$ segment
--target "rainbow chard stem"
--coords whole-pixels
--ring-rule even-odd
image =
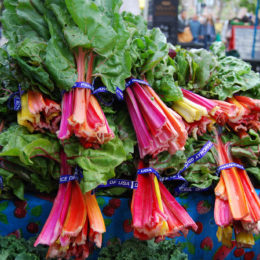
[[[61,109],[59,104],[49,99],[44,97],[41,93],[29,90],[26,94],[22,95],[21,102],[21,110],[17,114],[17,120],[18,124],[26,127],[30,132],[39,131],[43,132],[48,131],[55,133],[58,129],[58,124],[60,120]]]
[[[182,89],[182,94],[183,92],[184,97],[193,102],[196,103],[196,104],[206,108],[208,112],[210,112],[216,107],[216,103],[214,101],[203,97],[188,90],[184,89]]]
[[[184,123],[179,115],[165,105],[159,97],[153,90],[151,87],[135,83],[126,89],[125,97],[129,112],[136,134],[139,146],[139,153],[141,158],[143,158],[147,155],[157,156],[161,151],[167,151],[172,154],[179,150],[183,150],[187,137],[187,132]]]
[[[68,92],[63,95],[62,108],[62,117],[60,129],[57,133],[59,140],[67,139],[74,133],[79,138],[81,143],[85,148],[96,147],[109,141],[114,138],[114,134],[110,127],[101,107],[89,88],[80,88],[77,87]],[[82,82],[86,79],[86,83],[92,85],[92,76],[94,60],[95,56],[92,50],[87,57],[87,51],[78,47],[78,51],[75,55],[77,66],[78,77],[77,82]],[[85,70],[87,58],[88,58],[87,73]]]
[[[52,209],[46,222],[34,245],[35,247],[39,244],[51,245],[52,244],[57,240],[60,234],[61,230],[62,223],[60,222],[60,218],[63,208],[68,204],[69,198],[68,193],[70,192],[67,188],[67,184],[60,184],[59,187],[58,193],[54,201]],[[65,152],[63,151],[60,152],[61,164],[61,176],[67,174],[71,172],[71,167],[67,164]]]
[[[101,211],[97,202],[95,194],[91,194],[91,192],[87,192],[86,194],[85,192],[85,197],[87,212],[89,223],[90,232],[89,235],[89,241],[95,243],[95,245],[99,248],[101,248],[102,242],[102,234],[106,232],[106,230],[104,220]]]
[[[228,200],[232,216],[235,220],[240,220],[242,219],[249,214],[249,210],[247,204],[243,187],[236,168],[234,166],[233,168],[222,170],[221,173],[225,186],[228,198]],[[223,165],[224,164],[233,162],[229,152],[229,148],[230,144],[228,144],[224,145],[221,139],[220,135],[217,135],[217,142],[216,147],[218,152],[219,160],[219,165]]]
[[[232,98],[228,98],[227,101],[232,105],[236,107],[237,113],[235,116],[229,116],[228,124],[234,131],[238,133],[238,135],[242,135],[249,130],[252,129],[256,131],[260,131],[260,112],[259,114],[260,108],[260,100],[254,99],[248,97],[240,96],[235,96]]]
[[[133,193],[131,209],[133,222],[134,236],[142,240],[146,240],[154,238],[158,241],[163,240],[166,236],[171,237],[178,236],[181,231],[185,236],[190,228],[196,231],[197,226],[185,210],[175,199],[160,181],[159,182],[154,174],[141,174],[137,175],[138,187]],[[142,161],[139,165],[139,169],[144,168]]]
[[[72,135],[72,127],[68,122],[69,117],[72,115],[73,107],[73,93],[71,90],[70,92],[66,92],[63,94],[62,103],[62,114],[60,128],[58,132],[57,131],[58,138],[62,140],[67,139]]]
[[[231,168],[222,170],[220,182],[215,189],[216,198],[214,214],[216,223],[219,227],[217,234],[218,239],[224,244],[229,246],[231,245],[232,231],[230,224],[233,224],[238,245],[244,247],[250,247],[254,244],[253,233],[259,233],[259,229],[258,224],[260,220],[260,200],[256,193],[252,184],[245,170],[233,167]],[[216,148],[218,153],[219,161],[219,165],[234,162],[241,164],[240,160],[233,160],[230,154],[229,149],[230,144],[228,142],[225,146],[222,142],[220,134],[217,134]],[[223,197],[227,197],[227,201],[223,200]]]
[[[169,232],[168,230],[167,236],[172,237],[176,236],[180,230],[183,234],[187,234],[188,230],[189,229],[193,229],[195,232],[198,228],[196,224],[187,212],[176,200],[163,184],[160,181],[159,185],[163,203],[165,212],[168,212],[167,219],[168,226],[170,227]]]
[[[215,204],[214,213],[214,217],[215,221],[218,226],[223,227],[229,226],[232,222],[232,215],[230,211],[230,207],[229,206],[228,201],[220,199],[221,198],[216,197]]]

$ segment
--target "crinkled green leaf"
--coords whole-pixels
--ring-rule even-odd
[[[69,158],[74,157],[75,159],[69,162],[79,165],[83,169],[83,173],[84,177],[81,183],[81,186],[84,192],[88,191],[94,188],[100,184],[106,184],[107,180],[115,176],[114,168],[127,159],[127,155],[125,151],[123,142],[117,137],[116,137],[104,145],[102,145],[100,149],[85,149],[81,146],[77,140],[69,142],[65,144],[65,152]]]
[[[48,23],[50,31],[51,37],[48,44],[46,51],[45,62],[46,67],[49,73],[54,80],[57,86],[62,90],[70,90],[77,78],[77,72],[75,68],[74,58],[73,55],[65,44],[63,36],[60,32],[60,28],[57,23],[56,20],[51,12],[46,13],[46,19]]]
[[[27,24],[34,30],[38,33],[38,35],[44,39],[48,39],[49,35],[48,29],[42,15],[42,13],[39,13],[39,5],[37,9],[34,5],[33,2],[29,0],[18,0],[18,4],[16,10],[17,15],[18,15],[25,24]],[[43,8],[43,5],[40,6]],[[42,12],[44,11],[43,9]]]
[[[117,260],[126,259],[132,259],[147,260],[145,259],[153,260],[157,259],[164,260],[184,260],[188,259],[187,253],[183,253],[184,244],[177,243],[173,240],[166,240],[159,242],[161,243],[156,243],[152,240],[145,241],[141,241],[136,239],[130,239],[121,244],[116,241],[111,243],[106,247],[105,247],[100,251],[98,259],[101,260],[113,259]]]
[[[248,167],[250,168],[246,168],[246,171],[254,176],[258,182],[259,185],[260,181],[260,168],[258,167]]]
[[[198,152],[207,141],[208,137],[197,139],[189,138],[187,142],[185,147],[185,151],[178,151],[173,156],[166,152],[161,153],[156,158],[149,161],[149,165],[154,168],[158,171],[165,176],[171,176],[175,174],[185,166],[183,165],[187,162],[188,158]],[[209,151],[198,161],[193,164],[184,171],[182,175],[189,183],[189,185],[194,186],[200,188],[207,188],[213,184],[213,182],[219,179],[215,174],[217,166],[216,162],[211,151]]]
[[[35,238],[26,239],[22,238],[16,239],[18,238],[14,235],[9,235],[11,236],[0,236],[0,242],[1,246],[0,253],[0,259],[3,260],[15,259],[20,260],[37,260],[44,259],[47,252],[47,250],[46,246],[41,245],[37,246],[37,248],[33,246],[34,242],[35,242]]]
[[[226,55],[225,49],[225,45],[221,42],[214,42],[210,47],[210,51],[216,56],[221,59],[222,57],[223,59]]]
[[[134,147],[137,142],[136,135],[133,127],[131,121],[131,119],[126,109],[122,109],[113,115],[114,119],[115,126],[117,130],[118,137],[120,138],[123,143],[125,152],[127,156],[128,159],[131,159],[134,152]]]
[[[116,37],[117,35],[113,28],[112,28],[110,19],[102,13],[98,7],[95,2],[88,0],[67,0],[66,3],[67,8],[71,15],[75,23],[76,23],[83,33],[87,35],[90,40],[91,44],[90,48],[95,50],[98,54],[105,55],[111,53],[113,49],[116,42]]]
[[[203,49],[198,49],[200,50],[192,50],[193,59],[196,64],[198,64],[196,68],[196,83],[198,86],[198,88],[201,88],[205,86],[211,79],[213,71],[215,70],[217,65],[218,65],[216,57],[214,56],[209,52]]]
[[[39,156],[49,156],[59,161],[59,144],[57,140],[53,138],[47,137],[42,134],[33,134],[29,133],[27,129],[23,127],[17,125],[13,125],[4,132],[0,133],[0,145],[3,146],[0,156],[14,156],[19,158],[21,162],[27,165],[33,164],[32,157]]]
[[[40,8],[45,8],[41,5],[35,6],[35,2],[27,0],[5,0],[4,2],[5,8],[2,19],[3,26],[5,35],[9,41],[8,42],[8,51],[11,56],[16,59],[20,67],[25,75],[34,82],[38,82],[38,87],[43,93],[50,94],[50,91],[54,91],[54,84],[45,70],[44,65],[44,60],[45,50],[49,36],[48,26],[47,25],[42,14],[44,11],[39,12]]]
[[[45,192],[49,193],[57,189],[57,180],[59,176],[59,152],[60,146],[56,138],[51,137],[50,135],[38,134],[32,134],[28,132],[26,128],[17,125],[13,125],[0,134],[0,145],[3,147],[0,154],[4,159],[0,167],[0,174],[3,178],[4,186],[7,190],[5,191],[12,191],[18,198],[23,199],[24,193],[24,187],[30,190],[36,190],[40,192]]]

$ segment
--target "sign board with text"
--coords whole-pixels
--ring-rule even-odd
[[[239,53],[241,58],[244,59],[250,59],[251,57],[253,43],[254,27],[255,26],[233,26],[232,28],[232,32],[233,48],[237,50]],[[257,30],[255,46],[255,59],[260,59],[260,27],[258,27]]]
[[[166,36],[168,41],[174,44],[178,43],[177,42],[177,37],[178,15],[178,0],[154,0],[149,2],[148,20],[148,24],[152,27],[159,27],[165,35]]]

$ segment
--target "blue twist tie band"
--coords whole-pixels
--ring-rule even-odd
[[[190,165],[194,163],[200,159],[213,147],[213,143],[210,141],[208,141],[201,149],[199,152],[192,156],[188,158],[188,159],[183,168],[179,172],[172,176],[166,177],[161,177],[157,171],[155,169],[151,168],[147,168],[139,169],[137,172],[137,174],[144,174],[153,173],[158,179],[158,180],[162,182],[167,181],[183,181],[184,183],[176,189],[183,189],[184,186],[186,190],[190,189],[192,191],[199,191],[200,189],[201,188],[191,187],[187,188],[188,184],[188,183],[186,179],[182,176],[181,177],[181,173],[185,171]]]
[[[96,95],[100,93],[109,93],[109,92],[105,86],[101,87],[100,87],[92,92],[94,93],[92,94]]]
[[[102,184],[98,186],[97,187],[96,189],[102,188],[115,187],[119,187],[131,189],[137,189],[138,185],[139,184],[135,181],[120,179],[109,179],[105,185]]]
[[[192,156],[188,158],[187,163],[185,163],[184,168],[177,173],[177,175],[179,175],[184,171],[192,164],[199,160],[206,155],[207,152],[213,147],[213,143],[210,141],[208,141],[201,149],[199,152]],[[212,187],[204,188],[204,189],[196,187],[188,187],[188,183],[186,180],[186,182],[176,188],[175,188],[174,192],[176,196],[177,196],[182,193],[189,192],[193,192],[206,191],[210,189]]]
[[[156,176],[158,180],[161,180],[161,177],[158,172],[154,169],[150,167],[148,168],[143,168],[138,170],[137,173],[138,174],[147,174],[152,173]]]
[[[0,178],[0,189],[3,190],[3,179],[1,175]]]
[[[112,101],[108,103],[108,102],[103,101],[101,97],[98,96],[99,93],[110,93],[105,86],[101,87],[97,88],[99,89],[94,90],[93,94],[97,95],[98,97],[101,101],[103,103],[108,106],[112,105],[113,101],[114,103],[114,98],[112,98]],[[116,87],[116,93],[112,95],[117,97],[116,98],[120,101],[123,101],[124,99],[124,95],[122,90],[118,87]]]
[[[19,84],[18,89],[19,87],[19,91],[12,93],[8,99],[7,104],[8,108],[11,110],[17,111],[21,110],[21,97],[24,92],[24,91],[21,90],[21,86]]]
[[[94,89],[93,85],[89,84],[91,83],[83,82],[75,82],[75,83],[72,88],[78,88],[91,89],[89,90],[94,91]]]
[[[210,141],[208,141],[201,149],[199,152],[189,157],[182,170],[181,170],[177,173],[179,174],[183,172],[192,164],[199,160],[206,155],[207,152],[213,147],[213,143]]]
[[[117,179],[109,179],[105,185],[102,184],[98,186],[94,189],[92,190],[91,194],[93,194],[95,193],[97,189],[104,188],[114,187],[118,187],[132,189],[137,189],[138,185],[138,182],[129,180]]]
[[[222,171],[221,170],[229,169],[234,167],[244,170],[246,169],[241,165],[233,162],[231,163],[224,164],[218,167],[216,173],[218,177],[220,175],[218,174]]]
[[[116,96],[119,101],[123,101],[124,99],[124,95],[122,90],[118,87],[116,87]]]
[[[114,97],[112,95],[112,99],[111,102],[107,102],[103,100],[103,98],[98,94],[103,93],[110,93],[105,86],[101,86],[103,87],[100,87],[95,90],[94,90],[92,94],[96,95],[97,97],[100,101],[101,102],[105,105],[107,106],[111,106],[112,105],[114,101]]]
[[[137,83],[145,85],[150,86],[147,82],[143,80],[136,79],[132,78],[134,79],[130,79],[125,85],[125,89],[126,88],[132,85],[132,84]]]
[[[187,181],[184,177],[180,175],[180,172],[178,172],[178,173],[172,176],[166,177],[162,177],[161,176],[160,181],[164,182],[165,181],[184,181],[186,183]]]
[[[70,181],[74,181],[76,180],[80,182],[83,177],[82,170],[82,169],[77,166],[76,166],[74,175],[66,175],[60,176],[59,181],[60,184],[69,182]]]
[[[187,182],[179,173],[179,171],[176,175],[168,177],[161,177],[159,173],[153,168],[149,167],[151,168],[147,168],[139,169],[137,172],[137,174],[147,174],[152,173],[156,176],[158,180],[162,182],[165,181],[179,180],[182,181]]]
[[[204,188],[203,190],[203,188],[193,187],[188,187],[188,183],[185,183],[183,184],[178,187],[174,189],[174,194],[175,196],[179,196],[181,193],[192,192],[201,192],[209,190],[211,187],[210,185],[208,188]]]

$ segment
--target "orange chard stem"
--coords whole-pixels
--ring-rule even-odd
[[[245,193],[246,198],[249,205],[250,211],[251,214],[255,222],[256,222],[260,221],[260,201],[259,197],[256,192],[248,176],[246,171],[241,169],[237,169],[238,173],[242,183]],[[241,164],[240,160],[236,160],[237,163]]]
[[[86,205],[85,200],[80,188],[79,184],[75,181],[76,182],[69,182],[69,186],[70,184],[72,186],[70,203],[65,221],[63,225],[62,232],[62,236],[67,236],[65,235],[76,237],[81,231],[85,223],[87,214]]]
[[[75,89],[74,90],[74,104],[72,117],[69,120],[71,124],[75,126],[77,124],[83,124],[86,120],[86,113],[84,113],[86,105],[86,101],[85,94],[86,90],[82,88],[77,88]],[[84,81],[85,77],[85,70],[86,52],[80,46],[78,49],[78,54],[75,54],[75,56],[77,67],[78,77],[77,82],[79,82]]]
[[[75,53],[75,57],[77,66],[78,77],[77,81],[79,82],[84,81],[85,77],[85,67],[86,55],[87,51],[82,49],[80,46],[78,49],[78,53],[79,54]]]
[[[86,77],[86,82],[90,84],[92,83],[93,64],[94,60],[94,56],[93,51],[91,51],[89,57],[87,70]],[[90,99],[91,91],[90,89],[86,89],[85,93],[86,105],[86,112],[88,109],[89,101]]]
[[[86,82],[91,84],[92,82],[93,67],[94,59],[94,55],[92,50],[89,55],[88,67],[86,77]]]
[[[88,217],[89,221],[89,225],[90,231],[93,231],[93,241],[96,245],[97,247],[101,248],[102,242],[102,233],[106,232],[106,231],[104,220],[101,211],[97,202],[95,194],[91,194],[90,190],[89,192],[85,193],[85,197],[87,212]]]
[[[226,190],[224,182],[222,175],[220,177],[219,183],[218,181],[217,187],[216,185],[214,192],[215,190],[215,195],[221,199],[226,200],[228,199],[227,196]]]
[[[228,198],[230,208],[232,215],[235,220],[240,220],[249,215],[249,210],[245,195],[245,193],[240,179],[236,168],[232,168],[223,170],[221,172],[225,186]],[[224,146],[224,145],[219,134],[218,134],[216,139],[217,141],[216,147],[218,152],[219,159],[219,163],[220,165],[233,162],[232,161],[232,159],[229,153],[228,148],[228,144]]]
[[[41,93],[29,90],[28,93],[28,103],[29,111],[34,115],[41,112],[46,106],[44,99]]]

